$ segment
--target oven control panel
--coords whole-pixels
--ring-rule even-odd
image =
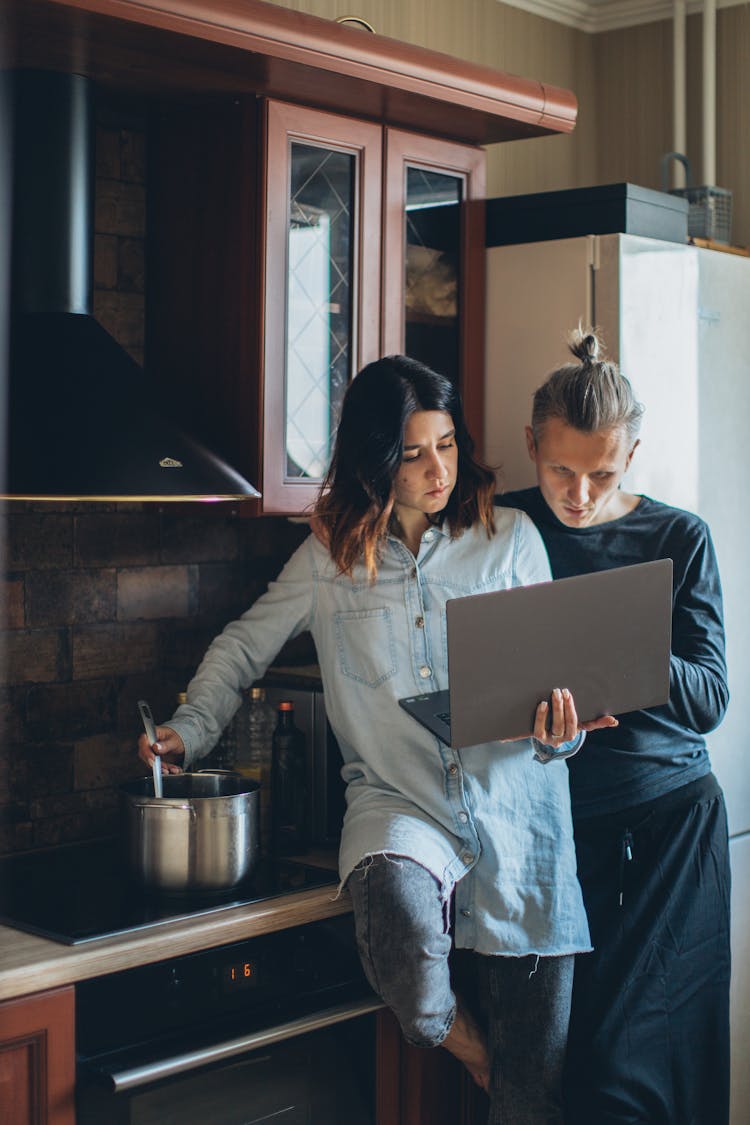
[[[231,1024],[241,1030],[269,1025],[370,992],[356,952],[353,917],[347,915],[252,938],[240,942],[82,982],[76,989],[77,1046],[79,1058],[89,1058],[166,1038],[179,1037],[189,1025],[193,1036],[196,1028],[206,1027],[206,1034],[220,1020],[225,1034]]]

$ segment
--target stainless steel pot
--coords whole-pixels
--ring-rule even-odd
[[[230,772],[209,770],[163,777],[163,798],[156,799],[150,775],[120,786],[123,806],[128,860],[132,875],[149,888],[170,892],[217,891],[232,888],[251,874],[259,855],[259,783]]]

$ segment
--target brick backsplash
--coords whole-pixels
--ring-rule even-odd
[[[117,829],[118,784],[144,772],[134,753],[140,726],[135,702],[147,697],[157,718],[167,718],[211,639],[230,620],[245,610],[262,592],[307,533],[306,528],[280,518],[244,519],[235,511],[197,511],[186,505],[179,512],[160,505],[107,505],[107,511],[93,512],[81,504],[58,505],[50,512],[42,505],[8,505],[5,514],[7,558],[15,563],[5,576],[6,609],[0,691],[0,854],[111,834]],[[41,550],[46,522],[62,550]],[[97,521],[106,521],[107,535]]]
[[[0,540],[5,550],[0,685],[0,854],[113,834],[118,828],[118,784],[145,771],[134,754],[140,727],[136,701],[147,697],[158,720],[169,716],[212,637],[230,620],[245,610],[260,595],[307,532],[305,528],[282,519],[245,519],[228,506],[56,502],[48,504],[11,503],[0,514]],[[145,113],[136,103],[100,104],[97,115],[94,298],[94,314],[139,363],[143,361],[146,215]],[[305,653],[299,642],[290,650]]]

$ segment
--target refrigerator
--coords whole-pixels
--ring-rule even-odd
[[[484,452],[505,490],[534,485],[535,471],[526,451],[524,427],[530,419],[532,395],[548,373],[568,361],[567,336],[579,323],[598,327],[609,357],[618,363],[646,408],[638,447],[623,487],[696,512],[709,523],[718,555],[724,595],[731,704],[722,725],[707,738],[714,770],[725,792],[728,807],[733,886],[732,1060],[731,1125],[745,1125],[750,1119],[750,924],[750,770],[744,756],[750,752],[745,715],[750,679],[750,595],[747,578],[750,555],[750,507],[745,489],[750,479],[746,449],[750,442],[750,257],[629,234],[601,234],[487,248],[487,318]]]

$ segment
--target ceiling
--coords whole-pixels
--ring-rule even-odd
[[[503,3],[587,32],[594,33],[659,21],[672,18],[673,0],[499,0]],[[701,12],[703,5],[701,0],[687,0],[687,13],[691,14]],[[746,1],[745,0],[717,0],[717,8],[729,7]]]

